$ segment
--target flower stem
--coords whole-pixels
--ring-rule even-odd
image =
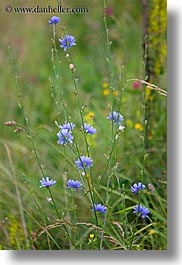
[[[58,217],[58,218],[62,220],[62,218],[58,211],[54,198],[51,191],[50,187],[47,187],[53,203],[56,213]],[[63,222],[63,226],[67,235],[68,239],[69,239],[76,249],[77,249],[77,247],[72,239],[72,237],[71,237],[69,232],[65,224]]]
[[[56,213],[59,219],[61,219],[61,217],[59,213],[56,205],[55,202],[54,198],[51,191],[50,187],[48,186],[47,188],[48,190],[53,203]]]

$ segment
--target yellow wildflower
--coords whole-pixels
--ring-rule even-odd
[[[109,94],[109,90],[108,89],[104,89],[102,92],[103,95],[106,96]]]
[[[90,239],[93,239],[95,235],[94,234],[90,234]]]
[[[107,82],[103,82],[102,85],[103,88],[106,89],[110,86],[109,85]]]
[[[140,123],[136,123],[134,127],[136,129],[140,131],[143,131],[143,127]]]

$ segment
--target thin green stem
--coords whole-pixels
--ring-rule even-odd
[[[142,105],[143,109],[143,120],[144,128],[142,140],[143,142],[143,157],[142,174],[142,182],[145,183],[146,183],[145,172],[145,161],[147,156],[146,151],[146,132],[147,128],[146,111],[147,106],[146,101],[146,97],[145,88],[143,84],[143,94],[142,92],[143,101]],[[144,48],[144,59],[143,63],[144,67],[144,79],[149,78],[147,77],[146,76],[146,69],[147,53],[147,43],[146,45],[147,36],[145,36],[144,42],[145,47]]]
[[[69,201],[68,199],[67,204],[64,216],[65,218],[67,214],[72,200],[72,194],[69,194]]]
[[[68,121],[68,117],[65,100],[64,99],[63,97],[62,84],[60,77],[60,65],[58,56],[58,52],[56,44],[56,37],[57,33],[56,30],[56,26],[53,22],[53,36],[52,40],[53,44],[51,60],[53,64],[53,68],[54,76],[55,77],[57,90],[59,91],[59,94],[61,101],[63,109],[64,115],[65,120]],[[56,98],[54,91],[54,87],[52,83],[53,82],[50,82],[52,91],[52,96],[58,110],[58,100]],[[55,54],[56,59],[56,63],[54,59],[54,54]]]
[[[95,205],[95,196],[93,176],[91,166],[90,168],[90,175],[92,187],[92,189],[91,189],[89,181],[87,177],[86,176],[88,186],[89,188],[89,192],[91,197],[93,209],[94,210],[94,214],[96,223],[96,226],[98,226],[98,219],[97,214],[95,210],[94,203]],[[78,90],[76,82],[74,76],[73,77],[74,83],[77,99],[79,109],[80,113],[81,120],[82,122],[82,126],[84,126],[84,123],[82,111],[80,100],[79,93],[78,95]],[[84,139],[85,139],[87,154],[89,158],[90,155],[88,142],[86,136],[86,135],[87,134],[83,133],[84,135]],[[77,150],[78,152],[78,147]]]
[[[58,210],[53,196],[51,191],[50,187],[47,187],[53,203],[56,213],[58,217],[58,218],[62,220],[62,219],[61,215],[60,215]],[[72,238],[70,235],[70,234],[65,224],[63,222],[63,226],[65,230],[66,234],[68,238],[72,243],[77,250],[77,247]]]
[[[54,198],[51,191],[50,187],[47,187],[48,190],[51,198],[52,200],[52,202],[54,206],[56,213],[59,219],[61,219],[62,218],[58,211]]]
[[[89,172],[90,170],[90,176],[92,188],[91,187],[87,177],[87,181],[87,182],[91,199],[95,217],[96,225],[98,225],[98,219],[97,214],[94,207],[95,201],[95,195],[94,184],[92,168],[90,166]],[[78,106],[80,115],[82,127],[84,126],[83,111],[83,106],[82,108],[81,103],[78,90],[77,83],[77,79],[75,78],[74,71],[72,71],[72,77],[75,90],[75,95],[77,99],[77,102]],[[89,158],[90,154],[90,148],[87,139],[86,134],[83,132],[87,155]],[[76,145],[77,154],[79,157],[80,160],[80,154],[77,143]],[[68,63],[70,63],[70,56],[66,59],[68,59]],[[84,169],[86,177],[87,175],[87,173],[85,169]],[[80,161],[81,163],[81,160]]]
[[[104,221],[102,229],[103,227],[103,231],[101,233],[100,248],[100,250],[102,250],[103,244],[103,236],[104,232],[103,232],[105,228],[107,219],[107,212],[106,210],[104,217]],[[107,181],[106,196],[106,200],[105,205],[108,206],[109,202],[109,189],[110,181],[110,177],[109,175]]]
[[[137,214],[137,215],[134,226],[132,230],[133,230],[132,233],[131,239],[129,247],[130,251],[132,249],[133,239],[134,241],[134,236],[137,224],[138,224],[138,219],[140,215],[139,211]],[[141,197],[140,199],[140,194],[139,194],[138,209],[140,209],[140,201]]]

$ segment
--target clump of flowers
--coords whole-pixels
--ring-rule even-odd
[[[89,124],[84,123],[84,126],[83,124],[82,129],[88,134],[95,134],[96,133],[96,129],[94,128]]]
[[[66,122],[62,125],[57,126],[62,130],[62,129],[66,129],[70,131],[71,131],[75,128],[75,124],[68,122],[67,124]]]
[[[64,49],[65,52],[68,48],[69,48],[76,45],[76,40],[74,36],[66,35],[64,35],[64,37],[60,39],[59,38],[60,43],[60,47]]]
[[[107,211],[107,207],[103,205],[99,204],[94,204],[94,206],[93,210],[96,210],[94,211],[105,213]]]
[[[57,142],[57,143],[61,145],[71,143],[73,143],[73,137],[69,130],[67,129],[61,129],[60,132],[57,133],[58,138],[59,138]]]
[[[132,186],[131,187],[131,192],[134,192],[132,193],[137,194],[139,190],[144,190],[145,189],[145,185],[144,185],[140,182],[139,181],[137,185],[136,183]]]
[[[124,120],[124,119],[122,115],[118,112],[114,111],[112,111],[107,118],[108,119],[111,121],[113,121],[114,125],[119,125],[122,123],[120,122]]]
[[[80,156],[78,160],[75,161],[75,165],[76,164],[78,169],[82,169],[83,170],[86,166],[86,168],[90,168],[92,165],[93,160],[89,157],[84,156]]]
[[[40,181],[41,184],[40,188],[43,187],[48,187],[53,185],[57,182],[54,180],[50,180],[48,176],[46,178],[42,178]]]
[[[82,183],[81,182],[77,180],[75,181],[71,179],[67,181],[67,188],[73,189],[75,192],[77,189],[81,189]]]
[[[138,204],[133,208],[133,212],[137,214],[138,216],[138,214],[141,215],[142,218],[146,218],[149,213],[150,213],[149,209],[141,205],[138,205]]]
[[[49,20],[47,21],[51,24],[55,23],[53,24],[56,24],[60,22],[60,18],[56,16],[54,16]]]

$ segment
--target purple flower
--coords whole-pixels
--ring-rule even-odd
[[[59,40],[61,45],[59,46],[62,48],[64,48],[64,52],[65,51],[69,48],[76,45],[76,39],[72,36],[68,35],[64,35],[64,37],[60,39]]]
[[[112,121],[113,121],[114,125],[119,125],[122,123],[120,122],[124,120],[124,119],[122,115],[118,112],[114,111],[112,111],[107,118],[108,119]]]
[[[40,188],[43,187],[48,187],[53,185],[57,182],[54,180],[50,180],[48,176],[46,178],[42,178],[40,181],[41,184]]]
[[[83,156],[79,156],[81,157],[76,161],[75,162],[76,166],[77,164],[78,169],[84,169],[84,167],[89,168],[93,165],[92,164],[93,160],[91,158]]]
[[[66,122],[62,125],[57,126],[62,130],[62,129],[66,129],[70,131],[72,131],[74,129],[75,125],[75,124],[68,122],[67,124]]]
[[[76,181],[70,179],[70,180],[67,181],[67,186],[68,184],[67,188],[74,189],[72,190],[76,191],[76,189],[80,189],[82,185],[80,181],[76,180]]]
[[[104,213],[107,211],[107,207],[104,206],[100,204],[94,204],[94,206],[93,211],[95,208],[95,211],[101,212],[105,212]]]
[[[56,16],[54,16],[49,20],[47,21],[51,24],[55,23],[56,24],[60,22],[60,18]]]
[[[84,131],[88,134],[95,134],[96,133],[96,129],[91,126],[91,125],[84,123],[84,125],[82,127]]]
[[[137,185],[136,183],[132,186],[131,187],[131,192],[134,192],[132,193],[137,194],[139,190],[144,190],[145,189],[145,185],[144,185],[140,182],[139,181]]]
[[[61,131],[57,133],[57,135],[59,139],[57,142],[57,143],[63,145],[61,144],[66,144],[74,142],[71,140],[73,140],[73,136],[71,134],[68,129],[61,129],[63,130],[59,130]]]
[[[137,214],[137,215],[140,214],[141,214],[142,219],[143,218],[147,217],[147,213],[148,215],[150,213],[149,209],[141,205],[138,205],[138,204],[133,208],[133,212]]]

